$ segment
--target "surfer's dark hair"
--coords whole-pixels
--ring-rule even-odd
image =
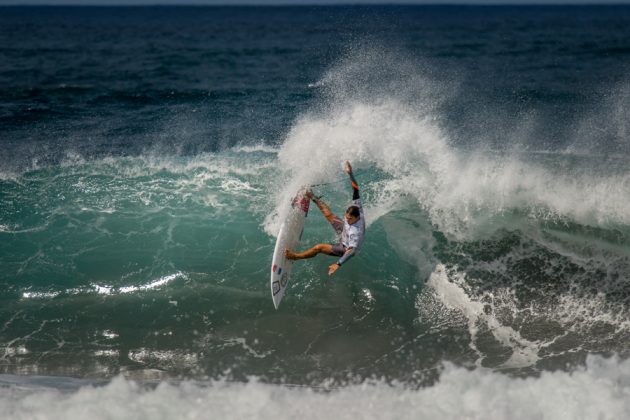
[[[347,213],[354,217],[360,217],[360,210],[358,206],[353,205],[353,206],[348,207],[348,208],[346,212]]]

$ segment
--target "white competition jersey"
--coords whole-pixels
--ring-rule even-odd
[[[343,219],[344,224],[341,241],[343,246],[346,248],[353,248],[357,252],[359,251],[363,243],[365,232],[365,219],[362,204],[360,199],[353,200],[353,204],[360,208],[360,219],[352,225],[348,223],[345,217]]]

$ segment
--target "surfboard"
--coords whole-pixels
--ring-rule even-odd
[[[306,190],[302,188],[293,199],[291,203],[291,207],[284,221],[281,226],[277,239],[273,255],[271,267],[271,290],[274,307],[277,309],[284,295],[288,284],[293,262],[285,258],[285,249],[290,249],[295,251],[301,239],[309,210],[310,202],[309,198],[304,195]]]

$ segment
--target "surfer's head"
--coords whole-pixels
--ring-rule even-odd
[[[360,210],[358,206],[352,206],[348,207],[345,214],[346,220],[347,220],[349,224],[353,224],[360,219]]]

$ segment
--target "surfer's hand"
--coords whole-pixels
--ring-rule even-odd
[[[329,266],[329,268],[328,275],[331,276],[341,267],[339,264],[335,263]]]
[[[346,165],[345,170],[348,175],[351,175],[352,173],[352,167],[349,161],[346,161],[345,164]]]
[[[310,199],[311,200],[315,199],[314,198],[314,195],[312,191],[313,190],[308,189],[305,193],[306,197]]]

